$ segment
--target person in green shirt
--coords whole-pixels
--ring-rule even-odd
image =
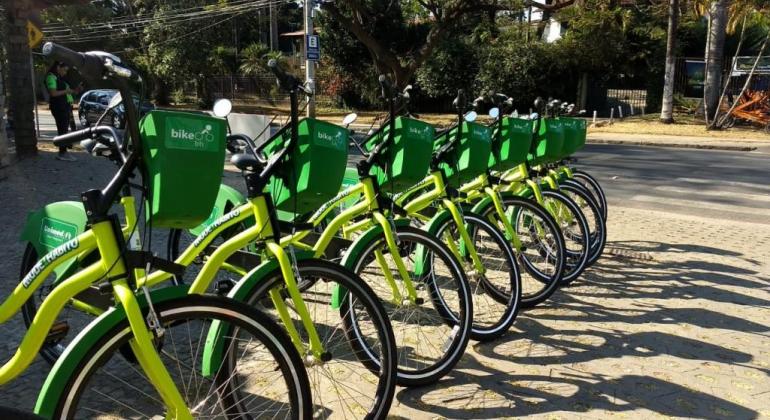
[[[49,108],[56,122],[57,130],[58,135],[66,134],[69,131],[74,120],[72,112],[72,105],[74,102],[74,95],[80,93],[83,87],[79,86],[73,90],[63,78],[67,73],[69,69],[68,64],[56,61],[50,68],[45,80],[49,95]],[[68,152],[66,147],[60,147],[57,159],[64,161],[76,161]]]

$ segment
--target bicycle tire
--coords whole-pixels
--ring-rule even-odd
[[[552,214],[562,232],[565,242],[566,258],[565,271],[562,277],[562,285],[568,285],[575,281],[583,272],[587,267],[587,262],[590,255],[590,232],[587,221],[585,216],[576,203],[570,198],[564,194],[558,191],[544,190],[542,194],[544,200],[553,200],[559,207],[559,211],[564,211],[568,212],[565,218]]]
[[[243,405],[250,401],[242,398],[246,388],[242,382],[232,385],[240,375],[230,374],[231,370],[222,371],[223,362],[208,381],[196,376],[202,367],[194,365],[200,358],[201,350],[190,347],[191,376],[186,379],[181,366],[188,346],[182,346],[182,354],[175,346],[173,356],[168,348],[183,338],[185,331],[170,329],[178,327],[187,329],[187,336],[194,341],[191,323],[195,320],[201,321],[200,335],[197,339],[198,344],[205,343],[207,328],[213,320],[228,323],[230,334],[226,353],[231,356],[237,354],[242,358],[247,354],[245,350],[234,350],[235,343],[242,344],[245,340],[239,339],[238,333],[245,332],[251,336],[248,345],[258,343],[264,346],[264,354],[269,358],[265,372],[271,378],[254,382],[266,386],[264,396],[257,394],[253,398],[265,399],[270,416],[278,415],[277,408],[284,407],[285,418],[309,419],[312,413],[311,397],[307,374],[302,367],[302,360],[286,334],[266,316],[245,304],[227,298],[212,296],[189,295],[172,300],[158,303],[154,307],[165,333],[161,339],[156,338],[156,346],[162,358],[171,360],[171,366],[165,362],[170,374],[176,379],[178,391],[197,393],[208,384],[210,395],[203,399],[184,396],[189,405],[198,410],[216,394],[218,399],[216,403],[204,407],[220,407],[227,416],[252,413],[239,411],[234,413],[230,409],[243,410]],[[123,410],[149,417],[138,401],[117,402],[117,398],[130,395],[134,397],[148,397],[144,404],[163,404],[151,394],[155,390],[149,384],[136,378],[130,381],[118,378],[118,374],[139,373],[138,378],[142,378],[142,373],[122,356],[112,357],[126,346],[132,335],[126,318],[119,323],[102,335],[78,362],[78,366],[67,380],[56,408],[54,418],[76,418],[79,409],[88,411],[92,415],[104,411],[106,406],[112,411]],[[93,394],[97,400],[106,397],[108,405],[103,401],[97,408],[82,407],[84,399],[88,400]],[[246,378],[255,379],[254,364],[262,361],[260,357],[252,359]],[[87,386],[93,382],[94,393],[87,392]],[[274,401],[269,398],[287,398],[285,402]],[[155,407],[160,416],[166,407]],[[229,365],[233,363],[233,357],[225,357]],[[114,389],[124,384],[129,390]],[[278,387],[267,392],[267,387]],[[226,402],[232,406],[221,407]],[[285,380],[285,388],[279,385]],[[123,411],[118,417],[126,417]],[[192,391],[194,378],[196,387]],[[175,361],[177,369],[172,368]]]
[[[478,215],[465,211],[463,217],[469,235],[474,243],[478,255],[489,274],[482,275],[476,274],[469,254],[464,255],[466,269],[471,289],[471,296],[473,300],[474,316],[471,332],[471,339],[484,342],[495,340],[506,333],[515,320],[519,310],[521,295],[521,280],[515,256],[504,235],[492,224]],[[445,219],[435,230],[435,235],[439,238],[449,235],[447,239],[460,245],[461,239],[455,228],[451,231],[456,224],[452,217]],[[486,236],[485,246],[481,246],[482,236]],[[490,275],[497,271],[495,278],[500,280],[493,280]],[[492,267],[494,263],[499,267]]]
[[[312,259],[297,262],[298,283],[301,293],[323,342],[330,348],[329,340],[336,338],[339,322],[344,326],[344,336],[351,350],[350,354],[340,353],[346,349],[343,343],[331,344],[330,360],[321,364],[312,364],[308,369],[317,417],[339,417],[340,413],[347,418],[349,411],[353,418],[384,419],[387,415],[395,394],[396,378],[396,354],[395,339],[385,309],[374,293],[358,276],[341,266],[327,261]],[[264,276],[252,290],[241,299],[248,304],[276,318],[268,293],[272,289],[285,287],[284,278],[279,268]],[[321,319],[320,311],[330,314],[335,310],[328,302],[336,284],[347,290],[339,308],[340,320],[333,316],[331,323]],[[366,338],[362,332],[359,320],[366,316],[374,323],[375,332]],[[304,333],[300,320],[296,317],[294,321],[300,334]],[[326,394],[330,390],[337,393],[339,400],[335,401]],[[338,401],[349,402],[350,406],[329,406]],[[350,377],[356,374],[361,375],[357,383],[350,383]],[[332,375],[339,376],[343,382],[331,383]],[[372,394],[368,394],[372,382],[376,383]],[[353,370],[359,363],[350,363],[351,360],[360,362],[360,370]],[[287,304],[291,304],[286,293],[282,292]],[[355,308],[364,309],[364,314],[358,314]],[[371,337],[376,337],[377,343],[371,345]],[[302,336],[303,343],[307,343],[307,338]],[[359,409],[364,412],[357,412],[353,409]]]
[[[405,256],[414,255],[418,246],[422,246],[430,256],[437,257],[446,269],[450,282],[437,285],[434,259],[415,284],[430,299],[423,299],[420,304],[404,305],[400,302],[394,303],[390,288],[383,289],[382,296],[383,302],[389,302],[386,307],[395,335],[398,354],[398,384],[402,386],[422,386],[434,383],[450,372],[463,356],[470,337],[473,315],[472,300],[470,296],[470,288],[464,272],[449,250],[435,237],[418,228],[407,226],[396,226],[394,232]],[[419,362],[409,356],[419,350],[418,346],[426,344],[421,340],[414,341],[415,326],[407,321],[427,321],[434,320],[434,325],[450,327],[445,341],[441,345],[439,355],[426,362],[428,356],[422,353]],[[346,265],[363,278],[377,291],[384,281],[374,281],[367,275],[373,270],[366,270],[368,264],[374,260],[374,251],[384,250],[383,255],[388,256],[384,235],[380,233],[363,246],[358,255],[351,255],[349,249],[345,259]],[[443,293],[444,289],[457,294],[457,308],[449,308]],[[413,316],[419,309],[421,318],[417,319],[401,312],[402,308],[411,308]],[[422,333],[425,338],[430,338],[429,334]],[[374,273],[383,271],[374,268]],[[414,368],[408,367],[411,362]],[[397,272],[394,267],[391,272]],[[448,287],[441,286],[450,283]]]
[[[577,169],[573,171],[573,176],[572,180],[581,184],[588,189],[597,200],[597,202],[601,208],[604,220],[606,221],[608,216],[608,207],[606,194],[603,188],[596,178],[587,172]]]
[[[588,190],[581,186],[568,184],[561,186],[560,190],[572,196],[573,200],[580,207],[588,222],[590,238],[591,238],[591,251],[587,262],[587,266],[591,266],[600,258],[603,253],[606,243],[607,236],[606,223],[601,215],[601,211]]]
[[[506,196],[501,199],[506,213],[512,215],[509,219],[514,225],[514,229],[526,230],[518,234],[524,248],[516,253],[516,260],[525,270],[521,272],[522,284],[522,290],[521,307],[525,309],[534,307],[551,297],[558,288],[564,275],[566,262],[566,247],[563,235],[555,220],[548,211],[536,202],[522,197],[514,196]],[[534,220],[539,220],[545,230],[541,235],[517,223],[524,217]],[[482,210],[483,217],[489,220],[494,220],[502,226],[494,205],[491,203]],[[524,272],[529,276],[525,277]]]

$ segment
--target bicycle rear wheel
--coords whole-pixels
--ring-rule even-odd
[[[273,418],[304,419],[310,417],[312,404],[308,379],[300,357],[286,335],[264,315],[244,304],[220,297],[191,295],[154,305],[165,334],[155,340],[157,351],[182,396],[195,417],[229,418]],[[99,416],[111,418],[163,418],[167,411],[156,389],[152,386],[139,366],[120,353],[133,337],[126,319],[107,332],[84,355],[63,389],[54,418],[81,418]],[[217,320],[228,333],[224,335],[223,357],[218,360],[203,357],[210,327]],[[209,369],[203,367],[213,362]]]
[[[41,348],[39,354],[48,363],[53,365],[78,333],[95,319],[95,315],[88,314],[67,304],[58,315]],[[21,311],[25,327],[29,328],[37,314],[38,307],[48,295],[56,287],[57,279],[55,274],[51,274],[44,280],[42,284],[24,304]],[[106,311],[113,304],[112,296],[102,294],[94,285],[74,298]],[[31,244],[27,244],[22,261],[20,273],[20,280],[28,273],[37,262],[39,258],[35,249]],[[86,262],[95,257],[86,257]]]

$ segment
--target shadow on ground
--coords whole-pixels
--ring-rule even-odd
[[[666,356],[697,363],[722,363],[750,368],[770,376],[770,370],[746,365],[754,359],[752,354],[706,341],[659,331],[656,325],[679,326],[683,325],[767,336],[770,328],[767,324],[711,309],[707,303],[673,308],[666,300],[728,303],[746,306],[769,306],[770,302],[750,294],[753,289],[768,288],[770,281],[757,271],[715,262],[688,258],[698,253],[742,259],[759,270],[759,263],[733,251],[699,245],[672,245],[654,242],[608,242],[606,256],[584,274],[576,286],[563,290],[542,306],[521,315],[515,325],[520,332],[512,331],[498,342],[474,344],[474,350],[481,358],[467,354],[459,369],[433,387],[403,390],[396,396],[402,404],[449,418],[474,418],[513,417],[560,412],[582,413],[597,409],[620,413],[643,409],[667,416],[707,418],[757,418],[758,412],[718,395],[702,392],[678,381],[677,373],[661,366],[654,377],[619,371],[611,376],[569,367],[585,363],[598,362],[621,366],[621,358],[648,358]],[[513,363],[518,367],[508,371],[496,369],[485,358]],[[553,367],[548,375],[533,375],[527,367]],[[655,257],[663,253],[681,254],[674,261],[658,262]]]

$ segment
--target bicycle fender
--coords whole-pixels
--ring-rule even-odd
[[[369,245],[373,241],[383,233],[382,229],[379,225],[375,225],[358,237],[348,249],[339,264],[352,271],[354,270],[353,264]],[[336,309],[340,308],[347,292],[345,288],[335,284],[332,294],[332,307]],[[411,222],[410,219],[394,219],[394,225],[398,227],[409,226]]]
[[[19,240],[24,243],[30,243],[36,251],[38,256],[42,256],[48,253],[58,246],[74,238],[86,230],[87,217],[82,203],[73,201],[65,201],[49,204],[38,211],[29,212]],[[74,270],[77,260],[74,258],[55,268],[57,280],[69,276]]]
[[[222,325],[220,321],[215,320],[209,328],[201,363],[202,375],[205,377],[212,375],[215,367],[219,366],[227,345],[227,337],[230,331],[230,327]],[[241,279],[237,283],[228,293],[227,297],[241,302],[245,302],[245,300],[256,286],[271,273],[280,269],[277,259],[271,258],[254,268]],[[313,259],[315,255],[310,251],[295,251],[296,261],[303,261]]]
[[[445,209],[438,212],[434,216],[427,224],[423,226],[423,229],[432,235],[438,237],[438,229],[448,220],[452,220],[452,215],[450,211]],[[425,271],[424,262],[426,261],[425,254],[425,248],[419,245],[416,249],[416,255],[414,271],[416,275],[422,275]],[[461,256],[465,257],[467,254],[467,248],[465,243],[461,238],[458,243],[458,246]],[[463,211],[470,211],[467,207],[463,205]],[[468,227],[466,223],[466,229]]]
[[[202,224],[189,230],[190,233],[196,236],[200,235],[207,227],[236,207],[246,203],[246,197],[237,190],[227,185],[221,184],[219,190],[214,206],[210,215]],[[249,218],[245,223],[249,223]],[[250,223],[253,224],[253,220]]]
[[[53,418],[58,403],[63,396],[64,388],[69,377],[73,375],[80,366],[88,350],[95,346],[102,336],[125,320],[125,311],[121,308],[112,307],[89,324],[76,337],[59,358],[47,377],[38,397],[34,411],[37,415],[47,418]],[[151,301],[155,304],[187,296],[188,286],[170,286],[151,291]],[[143,294],[137,294],[137,300],[143,312],[147,309],[147,302]]]

